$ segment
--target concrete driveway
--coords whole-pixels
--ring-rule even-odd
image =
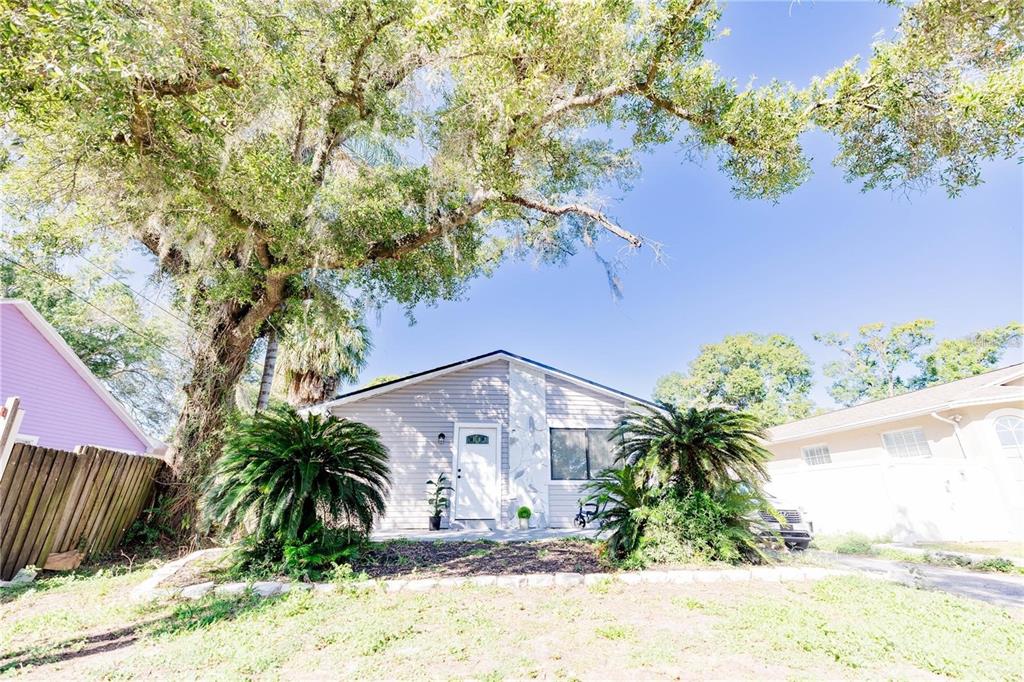
[[[1011,576],[1003,574],[961,570],[915,563],[814,551],[814,555],[838,566],[884,575],[888,578],[912,586],[943,591],[961,596],[985,601],[1005,607],[1024,608],[1024,577]]]

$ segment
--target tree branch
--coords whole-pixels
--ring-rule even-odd
[[[650,90],[645,88],[643,92],[647,100],[657,108],[662,110],[693,125],[711,126],[718,125],[718,121],[681,107],[667,98],[662,97]],[[741,145],[738,137],[732,134],[724,134],[721,139],[735,147]]]
[[[240,80],[235,77],[227,67],[210,66],[203,74],[173,81],[165,80],[141,79],[131,93],[132,111],[129,121],[131,135],[138,148],[140,154],[145,153],[153,144],[152,115],[141,99],[143,94],[151,94],[159,98],[166,97],[181,97],[194,94],[220,86],[236,89],[241,86]],[[122,133],[115,137],[116,142],[122,143],[128,141]]]
[[[608,86],[590,94],[576,96],[558,101],[552,106],[528,129],[529,134],[535,132],[564,113],[571,110],[588,108],[596,106],[610,99],[620,96],[636,89],[636,84],[618,84]]]
[[[382,30],[399,19],[396,14],[374,23],[368,34],[359,45],[354,56],[350,72],[350,80],[352,84],[349,92],[362,117],[366,115],[365,102],[365,92],[363,86],[362,69],[368,49],[376,40]]]
[[[269,273],[267,277],[263,294],[246,312],[233,331],[234,337],[233,342],[244,348],[246,353],[266,320],[285,299],[285,290],[287,283],[287,276],[283,274]]]
[[[686,21],[693,17],[702,6],[708,4],[708,0],[693,0],[683,13],[669,17],[661,32],[661,36],[653,50],[650,61],[645,71],[643,79],[624,84],[613,84],[588,94],[578,93],[572,97],[558,101],[549,108],[527,131],[532,134],[564,113],[569,111],[594,107],[614,98],[631,93],[651,95],[662,61],[672,42],[672,35]]]
[[[563,216],[567,214],[575,214],[583,216],[599,224],[614,235],[628,242],[632,247],[637,248],[641,247],[643,243],[642,239],[619,226],[598,210],[588,206],[576,203],[557,206],[540,201],[516,195],[505,194],[501,196],[502,201],[545,213],[554,216]]]
[[[139,87],[159,97],[176,97],[194,94],[220,86],[235,89],[241,87],[241,81],[231,73],[229,68],[221,66],[211,66],[199,75],[174,81],[146,79],[140,80]]]
[[[397,239],[386,242],[377,242],[370,244],[363,260],[356,267],[365,263],[399,258],[438,238],[446,232],[464,226],[485,208],[487,204],[501,196],[496,192],[477,189],[469,200],[460,208],[435,220],[428,229],[418,232],[405,234]]]

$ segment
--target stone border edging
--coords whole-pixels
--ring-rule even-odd
[[[331,592],[344,589],[361,590],[379,589],[386,592],[423,592],[438,588],[449,588],[467,586],[493,586],[510,589],[588,586],[606,583],[636,584],[748,582],[787,582],[807,580],[818,580],[833,576],[854,575],[856,571],[815,567],[772,566],[738,569],[652,570],[610,573],[545,573],[410,579],[371,579],[354,581],[350,583],[305,583],[274,581],[236,582],[217,585],[211,581],[180,588],[161,588],[157,585],[189,561],[178,560],[166,565],[132,591],[133,600],[150,600],[162,597],[176,597],[195,600],[212,593],[219,596],[241,595],[249,591],[261,597],[270,597],[297,591]]]

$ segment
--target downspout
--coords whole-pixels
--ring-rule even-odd
[[[931,412],[930,416],[942,422],[949,424],[953,426],[954,433],[963,458],[968,459],[967,454],[962,439],[959,424],[962,418],[959,414],[953,415],[952,418],[948,418],[941,416],[936,412]]]

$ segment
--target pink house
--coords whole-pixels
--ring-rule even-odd
[[[0,405],[14,395],[21,400],[22,420],[15,440],[57,449],[71,450],[80,445],[89,445],[124,451],[141,453],[151,451],[160,443],[148,437],[100,381],[96,378],[57,332],[27,301],[0,299]]]

